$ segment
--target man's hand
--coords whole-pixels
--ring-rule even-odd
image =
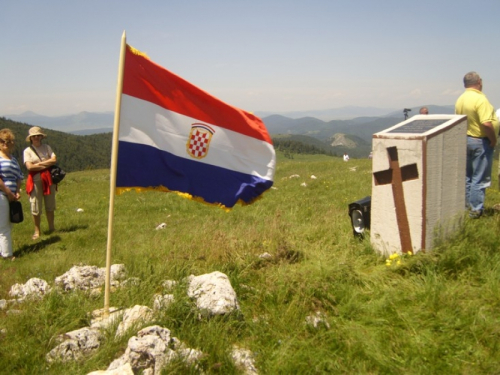
[[[482,124],[485,132],[490,141],[490,145],[493,149],[496,146],[497,142],[497,138],[495,133],[494,128],[491,122],[487,122]]]

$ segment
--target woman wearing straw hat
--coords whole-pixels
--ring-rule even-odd
[[[56,164],[57,159],[55,154],[49,145],[42,143],[42,139],[46,138],[46,134],[43,133],[40,127],[32,127],[29,131],[26,141],[32,144],[24,150],[24,163],[29,172],[28,178],[26,184],[26,191],[30,198],[30,207],[34,222],[35,230],[32,239],[35,240],[39,238],[41,233],[40,229],[41,217],[44,203],[50,233],[55,230],[54,221],[54,212],[56,208],[55,196],[56,186],[52,183],[52,179],[50,173],[50,167]]]

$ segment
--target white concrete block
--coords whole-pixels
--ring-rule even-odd
[[[467,124],[466,116],[456,115],[416,115],[392,127],[373,135],[372,152],[372,190],[370,235],[372,244],[376,250],[385,255],[396,253],[417,252],[421,250],[430,250],[437,240],[446,238],[459,228],[465,209],[466,134]]]

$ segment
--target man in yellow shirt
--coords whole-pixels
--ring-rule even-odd
[[[455,113],[467,116],[468,125],[467,130],[467,157],[466,180],[466,206],[470,209],[469,216],[473,218],[478,218],[483,214],[484,208],[485,189],[491,185],[491,177],[492,161],[494,148],[497,142],[497,137],[500,125],[494,109],[482,91],[483,86],[481,77],[475,72],[469,72],[464,77],[465,92],[458,98],[455,107]]]

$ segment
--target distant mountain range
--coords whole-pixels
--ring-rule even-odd
[[[52,117],[39,115],[31,111],[20,115],[0,116],[0,128],[10,128],[20,141],[14,153],[17,159],[22,160],[22,151],[26,146],[24,139],[30,126],[41,126],[49,138],[49,144],[56,150],[59,160],[64,161],[62,165],[66,171],[75,171],[87,169],[109,168],[114,114],[110,112],[102,113],[84,112],[74,115]],[[339,156],[346,152],[353,158],[366,158],[370,154],[373,134],[396,124],[404,120],[404,115],[402,111],[395,111],[381,116],[363,116],[350,119],[325,121],[314,117],[291,118],[277,114],[267,116],[262,118],[270,133],[276,149],[290,154],[299,153],[316,153],[316,149],[322,153]],[[431,114],[453,114],[453,106],[440,107],[436,106],[428,106]],[[418,108],[412,108],[410,114],[418,113]]]
[[[269,132],[274,140],[287,138],[292,141],[314,146],[328,153],[339,156],[345,152],[355,158],[366,158],[370,153],[373,134],[388,128],[404,121],[404,114],[403,109],[399,111],[394,111],[378,116],[362,116],[349,119],[340,119],[324,121],[316,117],[307,117],[292,118],[281,115],[271,115],[262,118]],[[454,105],[444,106],[427,105],[430,114],[454,114]],[[411,116],[419,113],[420,107],[411,107],[408,113]],[[372,108],[366,108],[364,112],[369,113]]]
[[[283,116],[293,119],[297,119],[307,117],[313,117],[323,121],[340,120],[353,119],[351,118],[370,116],[370,117],[383,116],[397,110],[393,108],[357,107],[359,106],[347,106],[343,107],[323,110],[298,111],[280,112],[255,112],[256,115],[262,118],[277,114]]]
[[[314,117],[305,117],[294,119],[279,115],[273,115],[262,118],[268,130],[272,135],[277,134],[285,134],[304,135],[316,138],[321,140],[327,142],[337,133],[349,134],[360,138],[370,143],[373,134],[404,121],[404,115],[403,111],[390,112],[382,116],[372,116],[358,117],[347,120],[333,120],[326,122]],[[431,114],[454,114],[454,106],[427,106]],[[420,107],[411,108],[409,115],[418,114]]]
[[[404,119],[403,110],[398,110],[369,107],[346,106],[339,108],[312,111],[276,112],[255,112],[258,116],[262,118],[270,133],[285,133],[290,131],[301,133],[305,131],[317,131],[318,127],[327,128],[339,126],[344,129],[346,133],[353,134],[349,130],[353,126],[387,118]],[[82,112],[73,115],[55,116],[45,116],[30,111],[17,115],[0,115],[11,120],[35,126],[75,134],[84,135],[111,132],[113,127],[114,117],[114,112]],[[441,106],[427,105],[431,114],[453,114],[454,106]],[[418,114],[419,107],[409,107],[411,110],[410,115]],[[309,129],[311,127],[317,130]]]
[[[350,155],[357,157],[366,157],[371,147],[372,135],[404,120],[404,114],[403,109],[389,111],[380,108],[362,107],[344,107],[330,110],[317,111],[287,112],[286,115],[280,114],[267,114],[263,112],[256,112],[262,119],[272,137],[289,137],[294,141],[305,143],[321,148],[336,154],[350,150]],[[97,113],[83,112],[73,115],[59,116],[55,117],[39,115],[33,112],[26,112],[19,115],[6,115],[5,118],[30,125],[77,135],[87,135],[112,132],[114,119],[114,113],[110,112]],[[454,105],[442,106],[428,105],[429,113],[434,114],[454,114]],[[420,107],[409,107],[409,116],[418,114]],[[333,116],[340,116],[336,119],[326,121],[320,118],[329,118]]]
[[[82,112],[73,115],[57,116],[48,116],[40,115],[30,111],[17,115],[5,115],[4,117],[11,120],[35,126],[39,126],[43,128],[55,130],[73,134],[85,135],[112,132],[114,120],[114,112],[104,112],[100,113],[92,112]]]

